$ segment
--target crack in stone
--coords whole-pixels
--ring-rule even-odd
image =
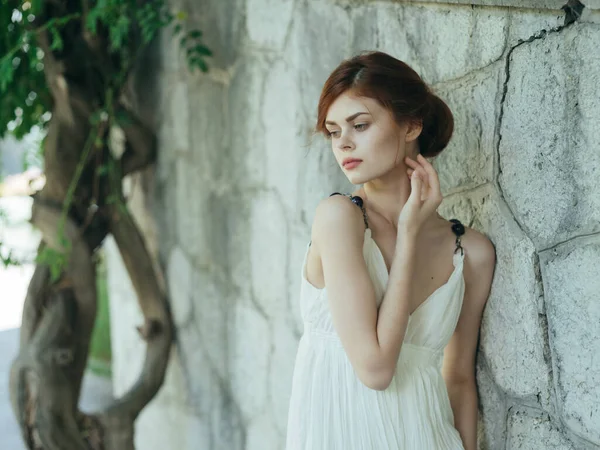
[[[558,248],[570,243],[573,241],[584,239],[592,237],[596,237],[596,236],[600,238],[600,231],[596,231],[591,233],[581,234],[569,238],[563,241],[561,241],[550,246],[545,248],[539,249],[538,252],[539,253],[555,250],[559,249]]]
[[[278,52],[283,54],[287,53],[288,46],[290,43],[292,32],[295,25],[296,17],[300,15],[297,14],[298,4],[298,0],[292,0],[293,4],[291,10],[291,18],[288,24],[288,26],[282,43],[281,50]]]
[[[252,288],[249,298],[250,296],[250,301],[252,305],[260,316],[268,322],[269,322],[269,317],[267,313],[256,298]]]
[[[481,190],[485,189],[486,186],[491,185],[493,186],[493,183],[489,182],[485,182],[476,185],[470,186],[466,188],[458,190],[453,190],[455,189],[450,190],[445,196],[444,194],[444,199],[450,198],[457,195],[463,196],[465,194],[475,192],[481,189]]]
[[[548,326],[548,320],[545,307],[545,293],[539,255],[536,251],[534,255],[534,270],[537,288],[539,289],[538,318],[538,324],[541,330],[542,346],[542,355],[547,368],[547,372],[549,392],[550,396],[548,406],[554,409],[550,412],[555,413],[556,409],[557,393],[554,389],[554,369],[552,349],[550,342],[550,336]],[[540,406],[545,406],[541,400],[541,391],[537,395]]]
[[[498,118],[497,129],[498,139],[496,145],[496,152],[498,164],[498,179],[496,181],[496,186],[500,196],[506,205],[512,215],[515,222],[523,233],[526,236],[531,240],[529,234],[525,231],[525,227],[521,222],[517,214],[515,214],[515,209],[508,200],[505,194],[500,181],[499,176],[502,172],[502,165],[500,153],[500,149],[502,140],[502,124],[503,120],[505,103],[507,95],[510,78],[510,66],[512,53],[519,47],[525,44],[530,43],[536,40],[542,40],[547,36],[554,33],[559,33],[566,28],[576,22],[572,22],[549,30],[544,29],[525,40],[519,40],[517,44],[511,47],[506,56],[505,67],[505,77],[503,85],[502,96],[500,103],[500,110]]]

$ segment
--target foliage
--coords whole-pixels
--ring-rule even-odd
[[[36,17],[42,12],[43,0],[2,0],[0,15],[0,34],[0,139],[8,130],[20,139],[36,125],[43,129],[51,117],[52,101],[44,75],[44,53],[36,42],[36,35],[46,29],[52,37],[51,50],[59,53],[66,45],[61,32],[65,27],[82,20],[82,10],[59,17],[55,17],[40,25],[36,24]],[[137,0],[96,0],[85,18],[85,25],[91,33],[96,34],[101,26],[107,28],[110,41],[110,50],[119,56],[123,69],[115,78],[115,85],[122,83],[134,60],[130,44],[134,34],[139,31],[143,44],[149,43],[161,29],[173,25],[175,36],[181,36],[181,46],[185,51],[190,69],[208,70],[206,58],[213,54],[202,42],[202,33],[198,30],[182,31],[188,15],[183,12],[172,13],[164,0],[151,0],[140,6]]]
[[[43,51],[36,45],[33,39],[32,23],[36,17],[32,14],[33,7],[31,3],[12,0],[2,0],[3,5],[0,9],[0,78],[0,138],[8,131],[12,131],[17,138],[21,138],[36,125],[43,128],[49,119],[52,101],[44,77]]]
[[[53,100],[47,85],[44,70],[44,53],[35,39],[45,30],[51,37],[50,49],[58,58],[66,46],[74,45],[63,37],[66,27],[85,26],[93,36],[101,30],[107,30],[109,51],[118,63],[118,70],[113,73],[105,93],[105,101],[91,117],[91,130],[74,177],[71,181],[63,207],[63,215],[58,232],[63,249],[59,251],[45,247],[38,256],[37,262],[50,265],[52,278],[56,279],[65,267],[69,246],[63,232],[64,221],[71,205],[85,164],[92,152],[99,151],[105,145],[106,133],[101,132],[115,125],[126,123],[128,117],[114,106],[114,98],[118,96],[135,62],[136,52],[155,38],[160,29],[172,26],[174,35],[180,37],[181,48],[185,52],[190,70],[198,69],[205,72],[209,69],[206,60],[213,53],[202,43],[202,32],[195,29],[184,32],[184,24],[188,16],[183,12],[172,13],[164,0],[151,0],[141,3],[137,0],[96,0],[88,3],[93,6],[84,13],[83,0],[77,7],[77,2],[69,2],[71,10],[61,16],[50,18],[39,24],[45,6],[43,0],[2,0],[0,15],[0,31],[0,139],[9,131],[20,139],[36,127],[44,131],[52,116]],[[100,174],[107,173],[112,183],[120,183],[121,178],[116,167],[101,166],[97,168]],[[110,203],[117,203],[125,214],[126,208],[117,194],[120,190],[115,186],[114,193],[106,200]],[[2,263],[7,264],[15,263],[9,254],[2,257]],[[141,37],[141,42],[136,42],[137,36]]]

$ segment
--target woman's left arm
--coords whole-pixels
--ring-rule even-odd
[[[465,450],[477,450],[477,431],[478,403],[475,373],[475,360],[482,314],[490,292],[496,261],[496,256],[494,246],[486,236],[472,229],[467,230],[461,241],[465,252],[464,265],[465,293],[461,314],[455,331],[444,352],[443,373],[454,417],[454,423],[461,436]]]

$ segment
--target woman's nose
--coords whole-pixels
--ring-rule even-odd
[[[349,140],[347,136],[341,136],[338,142],[338,148],[341,150],[350,150],[353,148],[353,144],[350,139]]]

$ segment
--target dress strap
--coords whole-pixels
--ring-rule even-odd
[[[461,256],[464,255],[464,251],[462,246],[461,243],[461,236],[465,234],[465,229],[463,224],[457,219],[450,219],[450,222],[452,222],[452,231],[455,233],[456,237],[456,247],[454,253],[456,253],[460,248]]]
[[[337,192],[333,192],[335,193],[330,194],[330,197],[334,195],[342,195],[346,196],[356,205],[361,209],[363,215],[363,219],[366,227],[368,230],[369,226],[366,211],[363,199],[359,196],[353,196],[350,194],[345,194]]]
[[[450,219],[452,226],[451,228],[456,236],[456,247],[454,253],[460,250],[461,256],[464,255],[464,250],[461,243],[461,236],[465,234],[465,229],[463,224],[459,220],[454,218],[455,219]],[[333,192],[335,193],[330,194],[330,197],[334,195],[343,195],[349,198],[356,205],[360,208],[362,212],[365,225],[368,230],[369,226],[368,221],[363,199],[359,196],[355,196],[348,194],[337,192]]]

